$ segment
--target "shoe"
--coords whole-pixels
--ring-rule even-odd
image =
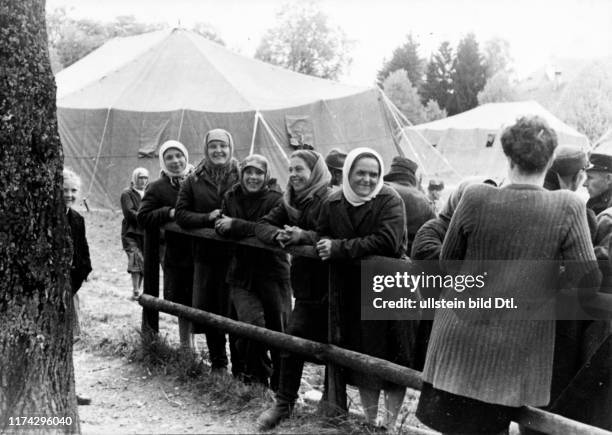
[[[92,401],[91,398],[77,394],[76,396],[78,405],[90,405]]]
[[[260,431],[266,431],[272,429],[280,423],[281,421],[290,417],[294,404],[283,400],[277,400],[275,404],[270,408],[262,413],[257,420],[257,426]]]

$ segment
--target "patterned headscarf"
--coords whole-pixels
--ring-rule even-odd
[[[198,176],[205,172],[207,173],[213,183],[218,186],[222,184],[223,182],[237,165],[237,161],[233,158],[234,146],[233,138],[230,133],[223,129],[212,129],[206,133],[204,141],[204,157],[194,172]],[[209,160],[208,151],[209,144],[214,141],[220,141],[229,145],[229,157],[226,163],[219,165],[214,164]]]
[[[270,178],[269,164],[267,159],[263,156],[258,154],[252,154],[243,160],[240,165],[240,183],[245,193],[249,193],[244,184],[244,174],[245,170],[249,167],[254,167],[259,169],[263,171],[265,175],[264,178],[264,182],[260,192],[267,189]]]

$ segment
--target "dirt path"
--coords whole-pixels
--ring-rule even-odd
[[[178,386],[171,380],[158,376],[153,376],[141,365],[129,363],[123,359],[97,355],[78,349],[74,354],[76,385],[77,391],[92,398],[92,405],[79,407],[82,429],[83,434],[166,433],[252,433],[256,428],[244,421],[244,417],[237,414],[226,414],[213,403],[203,403],[187,385]]]

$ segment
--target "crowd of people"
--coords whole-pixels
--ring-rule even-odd
[[[175,220],[183,229],[212,228],[232,241],[252,236],[271,246],[312,245],[320,258],[290,257],[286,253],[193,238],[169,231],[161,235],[165,299],[299,337],[326,343],[328,336],[328,269],[330,260],[342,278],[339,291],[343,304],[342,347],[423,371],[423,387],[416,416],[425,424],[443,433],[506,433],[520,406],[547,407],[555,401],[584,363],[583,343],[588,321],[541,320],[508,321],[493,317],[465,320],[450,309],[438,309],[432,320],[361,321],[360,274],[356,259],[377,255],[399,259],[436,260],[441,270],[450,263],[492,260],[554,260],[564,263],[543,262],[550,270],[521,270],[524,291],[537,295],[550,291],[539,278],[544,274],[562,274],[562,286],[610,292],[608,257],[612,228],[612,157],[571,146],[558,146],[555,132],[539,117],[524,117],[505,130],[500,140],[509,166],[506,179],[466,179],[438,206],[444,183],[433,179],[424,193],[416,163],[405,157],[395,157],[387,174],[381,156],[373,149],[332,150],[326,157],[311,149],[298,149],[289,156],[289,181],[284,191],[278,186],[266,157],[254,153],[240,162],[234,158],[234,141],[229,131],[214,128],[204,136],[204,159],[195,167],[189,164],[188,150],[178,141],[166,141],[159,150],[161,177],[148,185],[148,171],[135,168],[131,185],[122,195],[123,222],[122,239],[133,284],[133,297],[138,298],[142,279],[143,229],[156,230]],[[275,404],[258,418],[259,429],[268,430],[290,416],[297,400],[304,362],[301,356],[269,349],[261,343],[229,335],[231,373],[246,383],[260,383],[275,391]],[[382,425],[393,429],[404,398],[405,388],[382,379],[347,370],[346,381],[358,388],[367,423],[376,426],[381,390],[385,407]],[[195,352],[193,334],[205,334],[212,375],[225,376],[229,366],[225,332],[179,319],[179,334],[182,350]],[[604,395],[607,401],[587,405],[592,412],[586,422],[612,429],[612,396],[609,374]],[[500,274],[486,287],[491,296],[504,296],[517,289],[510,272]],[[586,205],[574,192],[584,183],[591,197]],[[610,322],[601,320],[601,327],[610,334]]]

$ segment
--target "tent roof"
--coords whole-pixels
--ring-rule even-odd
[[[296,73],[250,58],[239,55],[193,32],[180,29],[172,29],[110,40],[101,47],[56,75],[58,106],[66,108],[112,109],[146,112],[160,112],[184,109],[207,112],[241,112],[257,110],[273,110],[303,105],[317,101],[339,98],[363,92],[369,88],[349,86],[332,81]]]
[[[410,127],[417,130],[447,130],[451,129],[464,130],[472,130],[477,129],[497,131],[506,126],[513,124],[519,117],[527,115],[537,115],[545,119],[553,129],[560,133],[564,133],[571,136],[584,137],[583,135],[557,118],[545,109],[538,103],[534,101],[527,101],[523,102],[488,103],[459,114],[439,120]]]

